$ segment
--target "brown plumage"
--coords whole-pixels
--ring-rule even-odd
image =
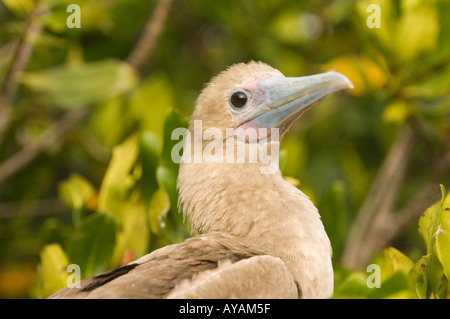
[[[263,162],[259,157],[256,161],[248,161],[249,155],[245,156],[244,162],[225,162],[225,142],[231,142],[232,149],[250,151],[254,145],[258,151],[267,146],[268,153],[277,155],[279,143],[275,135],[260,133],[256,136],[231,135],[227,128],[278,128],[280,137],[284,134],[292,122],[313,105],[334,92],[351,86],[350,81],[340,74],[333,72],[303,78],[286,78],[277,70],[260,62],[234,65],[214,78],[199,95],[189,128],[190,135],[186,139],[186,143],[199,143],[204,157],[206,150],[212,159],[203,158],[199,163],[193,160],[195,151],[194,147],[185,149],[178,176],[179,204],[193,231],[198,235],[179,244],[167,246],[151,253],[123,267],[82,281],[81,288],[66,288],[54,294],[51,298],[323,298],[331,296],[333,289],[333,271],[331,263],[331,247],[318,213],[311,201],[298,189],[283,179],[276,163]],[[197,123],[202,123],[200,138],[195,132]],[[206,136],[210,129],[215,129],[214,138]],[[271,164],[272,171],[263,171]],[[215,143],[211,153],[211,140]]]
[[[209,275],[224,269],[227,269],[229,265],[257,256],[264,256],[268,254],[263,251],[248,244],[241,243],[238,239],[226,234],[212,233],[205,235],[201,235],[191,238],[180,244],[166,246],[129,264],[108,272],[81,281],[81,288],[63,289],[51,298],[166,298],[172,293],[171,298],[186,297],[208,298],[210,296],[206,293],[199,297],[198,293],[185,296],[181,294],[187,291],[185,285],[193,283],[190,280],[207,271]],[[213,295],[217,298],[259,298],[257,290],[252,295],[248,295],[249,290],[231,290],[225,291],[221,285],[217,285],[220,295]],[[266,283],[272,285],[275,292],[280,279],[283,275],[292,279],[287,271],[275,274],[273,279]],[[297,294],[297,288],[294,284],[284,297],[291,297]],[[181,286],[182,293],[173,288]],[[278,264],[283,265],[280,259]]]

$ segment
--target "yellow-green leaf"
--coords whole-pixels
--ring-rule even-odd
[[[444,269],[444,272],[448,280],[450,280],[450,192],[442,203],[441,222],[436,232],[436,253]]]
[[[413,286],[415,291],[418,298],[423,299],[428,298],[429,272],[429,255],[422,257],[414,266],[408,276]]]
[[[434,247],[434,237],[433,237],[436,232],[438,228],[439,222],[439,217],[441,209],[441,203],[437,202],[428,208],[421,217],[419,221],[419,232],[425,242],[427,249],[428,254],[432,252]]]
[[[99,193],[99,197],[98,210],[106,213],[113,217],[117,224],[121,224],[123,220],[123,213],[124,211],[122,205],[130,189],[135,184],[135,177],[130,173],[136,161],[139,152],[137,136],[133,135],[121,144],[113,148],[113,154],[104,177]]]
[[[133,194],[126,200],[124,200],[122,207],[124,211],[123,220],[117,234],[117,239],[113,255],[111,259],[111,266],[114,267],[121,265],[121,261],[125,252],[130,250],[133,254],[133,258],[140,257],[146,253],[147,253],[149,242],[149,229],[147,221],[146,211],[144,203],[138,199],[137,194]]]
[[[133,95],[130,100],[129,110],[130,114],[133,114],[138,121],[141,131],[149,131],[153,132],[158,136],[160,144],[162,144],[163,136],[164,120],[168,111],[174,104],[174,96],[170,81],[163,75],[159,74],[157,75],[153,75],[144,82]]]
[[[355,271],[350,274],[336,289],[335,293],[333,297],[336,298],[362,298],[370,293],[371,289],[367,285],[367,274],[359,271]]]
[[[436,203],[426,210],[419,221],[419,232],[424,239],[427,247],[427,255],[422,258],[423,271],[425,282],[428,282],[435,296],[439,296],[442,284],[442,278],[445,272],[443,264],[447,265],[449,260],[448,253],[448,249],[449,239],[447,233],[449,224],[448,223],[448,215],[443,213],[448,211],[448,207],[449,205],[445,195],[445,188],[441,185],[442,198],[440,202]],[[446,271],[448,272],[448,267]]]
[[[68,259],[64,251],[59,244],[51,244],[44,247],[40,253],[41,267],[41,272],[40,276],[41,284],[41,293],[43,298],[47,297],[57,291],[67,286],[67,279],[69,275],[67,271],[67,267],[69,263]]]
[[[382,257],[375,262],[380,265],[381,271],[381,280],[382,282],[391,276],[395,273],[400,271],[407,274],[411,271],[414,266],[414,262],[408,257],[396,248],[392,247],[389,247],[384,250]]]
[[[61,182],[58,188],[59,193],[59,197],[64,203],[67,206],[72,210],[81,210],[84,206],[89,197],[94,193],[94,189],[90,182],[82,176],[72,172],[68,180]]]

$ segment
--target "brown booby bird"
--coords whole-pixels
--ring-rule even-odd
[[[279,139],[288,129],[292,122],[312,106],[337,91],[353,86],[341,73],[333,72],[294,78],[285,77],[281,72],[261,62],[235,64],[211,80],[199,95],[185,140],[185,146],[178,177],[179,204],[195,235],[182,243],[166,246],[122,267],[81,281],[81,288],[65,288],[53,294],[50,298],[329,298],[333,292],[333,270],[331,260],[331,246],[317,210],[309,198],[293,185],[284,180],[278,168],[278,155]]]

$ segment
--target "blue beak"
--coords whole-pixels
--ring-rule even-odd
[[[244,114],[238,120],[238,125],[247,123],[254,127],[265,128],[279,128],[283,131],[287,130],[291,123],[311,107],[336,92],[346,88],[353,88],[351,81],[342,74],[335,72],[328,72],[315,75],[299,77],[280,77],[276,76],[263,79],[258,82],[259,91],[258,104],[253,107],[251,111]]]

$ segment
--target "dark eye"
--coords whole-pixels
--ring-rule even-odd
[[[230,96],[230,102],[233,107],[240,109],[246,106],[247,103],[249,99],[249,95],[247,92],[240,90],[236,91],[234,91]]]

